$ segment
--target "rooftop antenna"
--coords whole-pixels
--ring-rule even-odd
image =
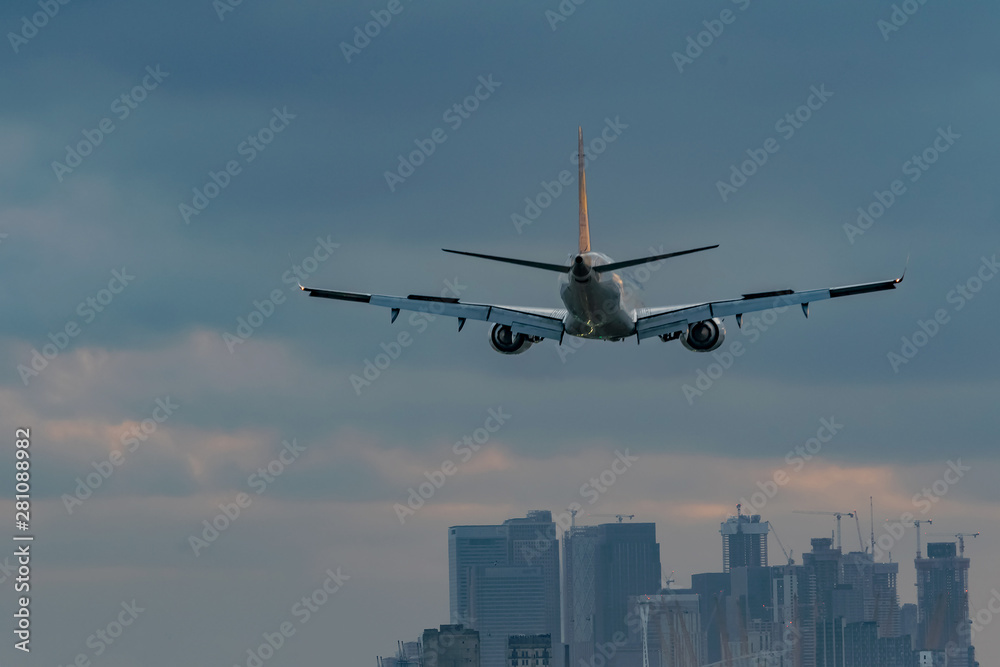
[[[871,552],[874,557],[875,549],[874,525],[873,514],[873,499],[870,495],[870,510],[871,532]]]

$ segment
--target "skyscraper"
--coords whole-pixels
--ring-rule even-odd
[[[594,657],[594,622],[596,598],[595,580],[596,572],[596,559],[598,540],[598,526],[574,526],[563,535],[563,623],[564,627],[563,638],[564,642],[569,645],[570,664],[576,666],[583,662],[589,664]]]
[[[955,542],[943,542],[927,544],[927,558],[915,559],[918,593],[918,637],[917,648],[922,651],[945,652],[951,644],[953,654],[947,657],[949,667],[967,667],[970,663],[970,634],[964,631],[968,617],[968,574],[970,559],[957,557]]]
[[[544,588],[545,626],[544,633],[548,633],[558,643],[561,634],[560,573],[560,562],[556,526],[549,511],[530,511],[525,518],[514,518],[506,520],[503,525],[507,530],[508,560],[511,565],[537,566],[541,568]]]
[[[833,538],[813,538],[811,541],[812,551],[803,554],[803,564],[809,571],[815,583],[815,598],[817,618],[833,619],[833,592],[841,582],[841,548],[832,548]]]
[[[661,585],[661,577],[659,545],[656,540],[654,523],[615,523],[598,525],[595,565],[595,613],[594,634],[596,643],[611,642],[617,632],[627,635],[628,596],[659,593]]]
[[[549,511],[533,511],[523,518],[510,519],[497,526],[454,526],[449,529],[449,598],[452,623],[462,623],[479,631],[482,662],[483,667],[500,667],[503,663],[508,634],[548,634],[558,640],[561,633],[560,620],[559,551],[555,525]]]
[[[720,530],[723,540],[723,572],[730,572],[733,567],[764,567],[768,566],[767,546],[768,542],[767,537],[769,526],[767,522],[761,522],[760,515],[740,515],[730,516],[727,521],[721,524]]]
[[[493,526],[458,526],[449,528],[449,586],[450,616],[452,624],[463,624],[469,627],[477,627],[470,615],[470,592],[469,585],[472,569],[478,566],[508,565],[508,554],[506,531],[503,526]]]
[[[541,567],[507,566],[478,566],[473,570],[470,582],[471,596],[471,612],[480,634],[480,653],[482,667],[505,667],[508,639],[511,635],[527,635],[544,634],[546,624],[544,575]]]
[[[875,563],[873,567],[872,585],[874,600],[874,607],[873,620],[877,621],[878,637],[883,638],[899,637],[903,635],[901,614],[897,586],[896,582],[900,564],[894,563]]]
[[[665,667],[685,667],[705,664],[705,637],[701,627],[700,600],[698,594],[666,591],[661,594],[629,596],[629,607],[633,615],[640,619],[638,636],[629,638],[629,652],[639,654],[631,662],[641,665],[643,645],[641,616],[644,612],[647,618],[645,643],[650,665],[661,665]]]
[[[710,663],[718,662],[722,659],[723,653],[722,643],[726,643],[728,652],[728,635],[726,623],[726,601],[731,593],[731,576],[726,573],[701,573],[692,575],[692,592],[699,596],[699,607],[702,628],[706,636],[706,649],[705,660]]]

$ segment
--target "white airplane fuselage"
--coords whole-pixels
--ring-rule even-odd
[[[635,334],[635,312],[641,305],[635,291],[617,272],[597,273],[592,267],[611,264],[611,259],[600,252],[584,252],[574,256],[571,270],[561,282],[560,296],[567,311],[564,321],[566,333],[572,335],[585,338],[609,340],[619,340]]]

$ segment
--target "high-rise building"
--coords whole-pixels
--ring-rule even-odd
[[[916,646],[916,641],[918,633],[918,616],[917,605],[912,603],[907,603],[902,605],[900,611],[901,631],[903,635],[909,635],[914,643],[914,649]]]
[[[631,625],[640,631],[629,638],[627,650],[631,663],[642,665],[643,639],[641,617],[647,614],[645,643],[650,665],[662,667],[695,667],[705,664],[705,637],[701,627],[700,601],[698,594],[667,591],[660,594],[632,596],[628,598],[629,608],[633,617],[639,619],[639,623]]]
[[[441,625],[439,630],[432,629],[425,629],[422,636],[422,667],[480,667],[480,648],[478,631],[458,625]]]
[[[817,619],[833,619],[833,592],[841,582],[841,549],[832,547],[833,538],[813,538],[811,541],[812,551],[803,554],[803,564],[810,572],[812,578],[815,582],[815,598]]]
[[[477,566],[508,565],[508,552],[506,531],[503,526],[485,526],[458,526],[449,528],[449,586],[450,618],[452,624],[462,624],[474,628],[476,625],[470,613],[471,602],[469,584],[472,570]]]
[[[483,667],[502,667],[508,634],[546,634],[558,638],[561,633],[560,620],[559,549],[555,525],[549,511],[532,511],[523,518],[510,519],[498,526],[454,526],[449,529],[449,550],[450,610],[452,623],[463,623],[480,631],[480,652]]]
[[[911,667],[913,656],[908,636],[886,637],[879,637],[877,623],[873,621],[845,624],[843,630],[843,649],[844,665],[851,667]]]
[[[740,617],[747,623],[753,620],[771,622],[772,614],[771,610],[772,596],[771,568],[751,567],[742,567],[734,567],[730,572],[731,584],[731,594],[734,599],[734,603],[738,605]]]
[[[728,652],[728,629],[726,623],[726,601],[731,593],[731,576],[725,573],[701,573],[692,575],[691,591],[699,596],[700,624],[706,637],[706,646],[705,661],[711,664],[721,661],[723,657],[723,641]]]
[[[530,511],[525,518],[514,518],[506,520],[503,525],[507,530],[508,560],[511,565],[521,565],[541,568],[543,578],[545,617],[545,633],[549,634],[558,643],[561,636],[560,567],[559,547],[555,524],[550,511]]]
[[[627,636],[628,606],[628,596],[659,593],[661,586],[661,574],[659,545],[656,540],[654,523],[615,523],[598,525],[595,565],[595,610],[594,629],[595,643],[612,642],[617,632]]]
[[[768,563],[767,547],[768,543],[767,537],[769,528],[768,522],[761,522],[761,515],[741,515],[731,516],[721,525],[720,530],[723,540],[723,572],[730,572],[733,567],[766,567]]]
[[[967,631],[968,611],[968,572],[971,560],[957,556],[955,542],[940,542],[927,544],[927,558],[915,558],[918,593],[918,633],[917,648],[922,651],[937,653],[948,651],[947,664],[951,667],[969,667],[971,659],[970,635]]]
[[[563,535],[563,640],[569,647],[570,665],[592,664],[595,644],[594,623],[596,596],[595,582],[598,539],[598,526],[574,526]]]
[[[815,663],[816,667],[840,667],[845,664],[844,627],[843,618],[822,618],[817,622],[815,631],[816,643]]]
[[[875,563],[872,553],[862,552],[851,552],[842,556],[842,571],[841,580],[844,585],[851,587],[852,593],[847,595],[847,607],[834,611],[834,615],[844,615],[848,623],[863,621],[877,621],[878,637],[897,637],[903,634],[901,625],[899,601],[896,583],[899,568],[898,563]]]
[[[504,667],[508,636],[512,635],[543,634],[546,626],[544,578],[542,567],[506,566],[479,566],[473,570],[470,587],[472,593],[470,610],[480,634],[480,651],[482,667]]]
[[[873,619],[877,623],[878,637],[883,638],[892,638],[904,635],[897,586],[897,579],[899,563],[875,563],[873,567],[872,585],[874,602]]]

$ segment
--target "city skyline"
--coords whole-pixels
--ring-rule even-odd
[[[617,522],[577,527],[576,511],[558,539],[550,510],[531,510],[525,518],[506,519],[502,525],[454,526],[448,530],[452,626],[476,634],[478,654],[466,653],[460,665],[502,667],[531,664],[632,666],[648,659],[647,637],[658,657],[652,664],[696,666],[759,653],[779,665],[812,666],[848,659],[853,667],[916,667],[918,659],[944,660],[944,652],[934,658],[931,651],[947,652],[949,664],[971,667],[964,657],[973,645],[969,638],[982,631],[969,604],[967,585],[970,559],[959,557],[959,545],[964,556],[964,537],[980,535],[957,533],[953,542],[927,541],[925,556],[917,552],[913,566],[918,575],[918,601],[901,603],[897,587],[899,562],[876,562],[874,525],[867,545],[857,525],[861,551],[847,551],[836,545],[834,536],[811,538],[811,550],[802,555],[802,563],[767,563],[768,522],[759,515],[735,515],[720,523],[724,571],[691,573],[691,588],[677,587],[673,572],[660,581],[660,545],[655,542],[655,524],[631,522],[635,515],[616,515]],[[545,592],[552,583],[559,584],[563,608],[562,642],[545,626]],[[522,645],[545,647],[546,663],[512,659],[532,655],[512,649],[515,636]],[[734,543],[745,547],[759,561],[732,565]],[[543,576],[542,567],[524,567],[543,555],[550,564],[556,556],[562,567]],[[484,589],[462,583],[485,575],[495,583]],[[763,541],[744,544],[744,525],[752,538]],[[469,613],[462,602],[463,594],[473,599]],[[644,557],[655,560],[647,578]],[[439,660],[437,648],[422,659]],[[389,667],[406,666],[387,658]],[[643,557],[643,542],[652,549]],[[510,564],[526,557],[521,567]]]

